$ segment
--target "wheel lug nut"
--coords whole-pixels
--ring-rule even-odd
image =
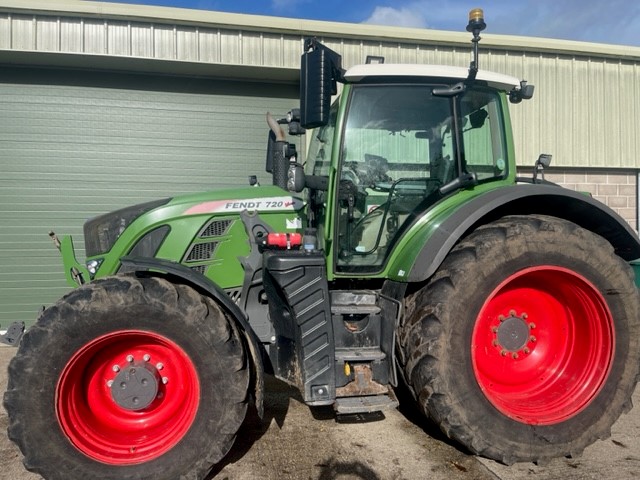
[[[514,310],[510,310],[509,313],[510,316],[512,317],[516,317],[516,311]]]
[[[500,322],[504,322],[506,318],[505,317],[504,315],[499,315],[498,318]]]
[[[134,359],[133,355],[129,354],[126,358],[127,362],[132,363],[133,363]]]
[[[108,380],[107,383],[107,387],[111,388],[114,382],[113,380]]]
[[[507,351],[503,349],[503,351],[502,349],[500,353],[502,356],[506,356],[507,355]]]
[[[513,354],[512,352],[512,357],[513,359],[517,359],[518,358],[518,354],[514,352]]]
[[[493,333],[498,333],[498,327],[494,327],[491,329]]]
[[[148,362],[150,359],[151,358],[149,354],[145,354],[143,357],[143,360],[146,362]]]
[[[156,364],[156,369],[158,370],[162,370],[164,367],[163,363],[160,363],[160,362]]]
[[[529,354],[530,353],[530,349],[527,347],[526,346],[523,350],[523,351],[525,354]]]
[[[528,325],[530,329],[534,329],[536,328],[536,324],[532,322],[530,323],[528,324],[530,325]]]
[[[166,385],[169,381],[168,377],[162,377],[162,383]]]
[[[120,370],[120,366],[118,365],[113,365],[112,370],[114,372],[119,372]]]
[[[492,344],[494,347],[499,345],[499,343],[497,339],[494,339],[492,342]]]
[[[528,318],[528,314],[523,312],[521,316],[522,319],[526,320]]]
[[[536,337],[532,335],[532,336],[529,337],[529,340],[532,342],[536,342],[537,340],[537,338]]]

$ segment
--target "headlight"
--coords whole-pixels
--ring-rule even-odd
[[[103,261],[103,259],[94,259],[86,262],[86,265],[87,269],[92,277],[95,276],[96,273]]]

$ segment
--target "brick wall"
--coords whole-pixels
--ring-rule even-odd
[[[570,189],[591,193],[594,198],[606,204],[626,220],[633,229],[638,230],[637,219],[637,172],[630,170],[569,169],[552,167],[545,172],[545,179]],[[522,169],[517,173],[522,176],[530,176],[532,169]]]

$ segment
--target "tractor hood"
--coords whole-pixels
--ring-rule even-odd
[[[213,213],[238,213],[246,210],[261,213],[279,211],[296,211],[301,209],[305,203],[300,198],[292,196],[278,187],[265,187],[229,190],[208,194],[204,199],[202,194],[177,197],[170,204],[180,203],[185,206],[184,215],[191,215]]]
[[[297,213],[304,205],[304,200],[274,186],[228,189],[202,193],[182,195],[137,205],[114,211],[89,220],[85,224],[84,229],[86,252],[87,258],[106,254],[117,246],[113,254],[124,255],[129,254],[135,243],[148,233],[166,227],[167,231],[177,228],[184,232],[192,228],[197,228],[211,216],[237,215],[244,210],[261,214],[275,213],[288,218],[284,227],[295,229],[301,228],[302,222]]]

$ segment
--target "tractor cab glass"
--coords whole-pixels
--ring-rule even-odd
[[[305,167],[305,173],[309,175],[328,176],[330,171],[332,148],[333,146],[337,113],[339,104],[337,100],[331,107],[329,117],[329,122],[325,125],[311,131],[311,138],[308,150]]]
[[[507,165],[500,97],[491,89],[471,88],[454,98],[433,95],[434,85],[355,85],[351,91],[341,148],[336,234],[337,244],[336,271],[351,272],[378,272],[397,240],[419,212],[423,212],[444,197],[439,189],[466,173],[476,174],[479,183],[505,178]]]
[[[333,146],[335,137],[335,129],[339,102],[336,100],[330,108],[329,119],[327,124],[311,131],[311,138],[306,159],[305,170],[306,174],[320,177],[329,178]],[[324,238],[324,227],[328,192],[323,189],[308,189],[309,198],[307,199],[310,206],[308,213],[308,218],[311,226],[318,229],[319,238]]]

